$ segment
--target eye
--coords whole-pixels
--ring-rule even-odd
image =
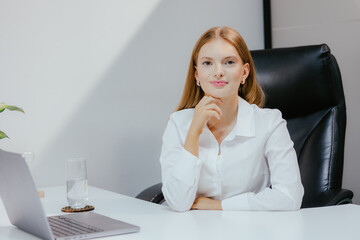
[[[205,66],[211,66],[211,62],[209,61],[204,61],[202,64]]]
[[[227,65],[231,65],[235,63],[233,60],[229,60],[224,63]]]

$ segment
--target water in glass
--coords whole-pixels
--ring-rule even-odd
[[[67,180],[67,198],[69,205],[73,208],[82,208],[86,206],[88,201],[88,195],[87,180],[85,179],[69,179],[71,180]]]

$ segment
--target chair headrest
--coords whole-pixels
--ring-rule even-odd
[[[307,115],[327,108],[341,105],[345,103],[340,71],[337,63],[329,48],[325,43],[321,45],[306,46],[298,47],[251,51],[255,66],[257,79],[265,92],[266,98],[265,107],[272,108],[277,108],[283,113],[283,117],[287,119]]]

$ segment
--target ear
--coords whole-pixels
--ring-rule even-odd
[[[197,81],[199,76],[198,75],[197,66],[195,66],[195,78]]]
[[[243,66],[243,75],[246,79],[248,77],[250,72],[250,68],[249,63],[245,63]]]

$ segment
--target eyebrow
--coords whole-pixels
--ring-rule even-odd
[[[213,58],[207,57],[202,57],[199,59],[210,59],[211,60]]]
[[[238,57],[236,56],[229,56],[224,58],[225,59],[234,58],[238,59]]]
[[[223,59],[226,59],[233,58],[237,59],[239,57],[235,56],[228,56]],[[208,57],[202,57],[199,59],[208,59],[212,60],[212,58]]]

